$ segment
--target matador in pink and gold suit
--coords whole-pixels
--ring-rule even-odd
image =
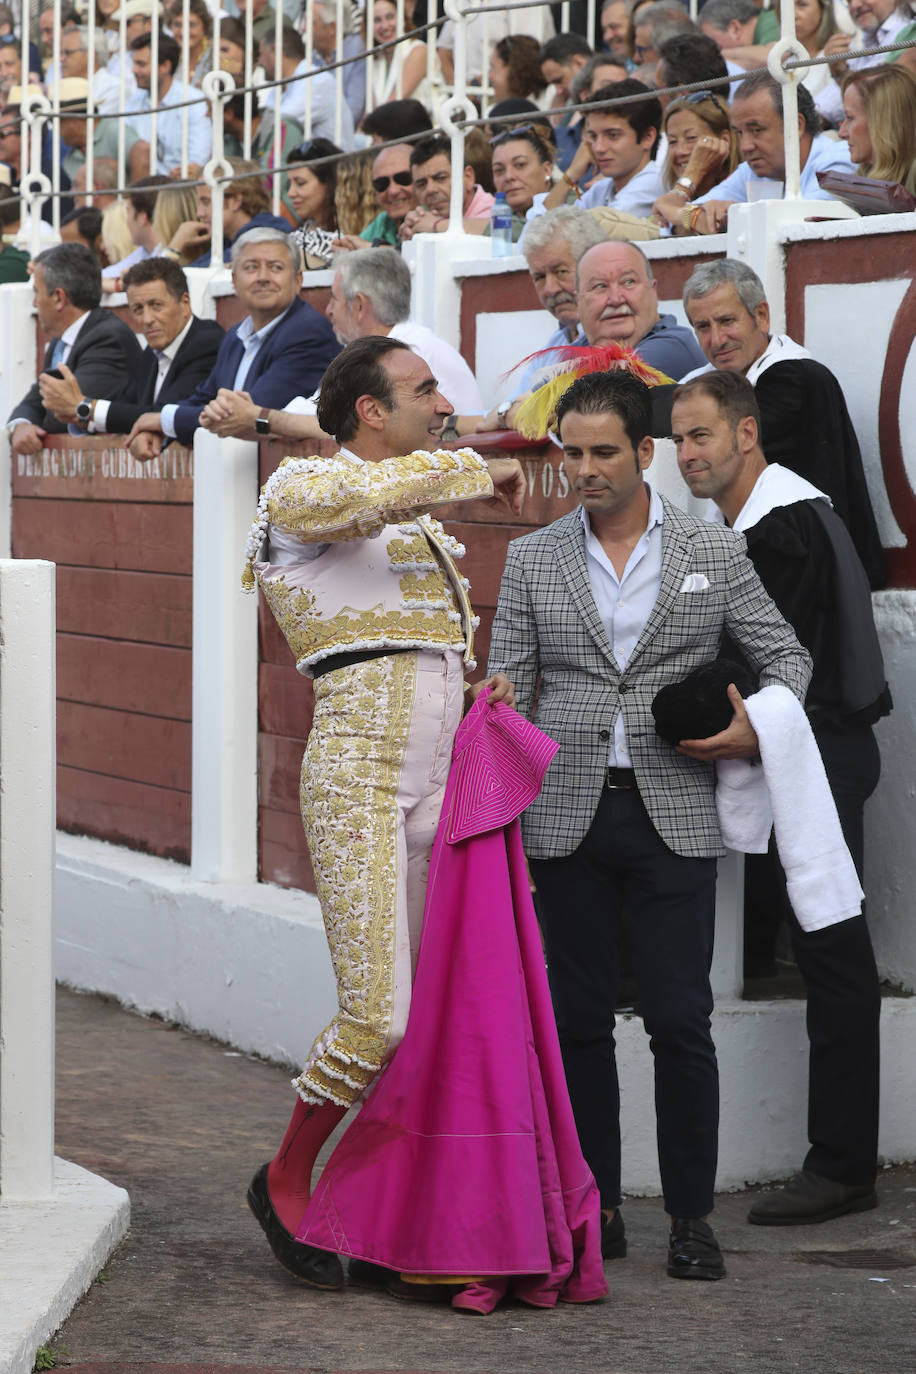
[[[428,511],[456,501],[492,498],[497,487],[519,501],[520,471],[504,458],[486,462],[472,451],[420,448],[396,457],[381,456],[401,440],[431,439],[450,411],[424,361],[395,341],[373,336],[350,346],[331,364],[322,386],[319,422],[345,440],[333,458],[286,459],[266,483],[249,540],[245,583],[257,583],[292,649],[299,671],[314,678],[315,710],[300,777],[301,810],[337,984],[339,1010],[315,1041],[294,1084],[298,1101],[279,1152],[253,1178],[247,1198],[277,1258],[292,1274],[316,1288],[339,1289],[345,1280],[336,1250],[385,1262],[363,1235],[359,1251],[326,1236],[315,1245],[303,1240],[317,1151],[346,1113],[375,1084],[384,1089],[385,1070],[407,1030],[426,900],[430,858],[449,775],[453,744],[465,705],[464,671],[473,664],[474,615],[456,562],[465,552]],[[388,1268],[379,1270],[381,1285],[402,1296],[434,1296],[439,1286],[403,1280]],[[597,1192],[583,1164],[594,1201],[577,1174],[577,1204],[598,1213]],[[418,1261],[412,1280],[426,1276],[422,1248],[409,1251]],[[493,698],[506,700],[511,684],[494,682]],[[477,1268],[450,1278],[485,1279],[487,1270]],[[600,1275],[589,1289],[589,1299],[603,1291]],[[516,964],[505,975],[518,979]]]

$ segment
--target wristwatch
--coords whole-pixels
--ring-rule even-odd
[[[255,420],[254,427],[257,434],[261,436],[268,436],[270,433],[269,415],[270,411],[268,407],[262,407],[258,415]]]
[[[509,427],[507,417],[513,403],[511,399],[502,401],[496,408],[496,414],[499,428],[506,429]]]
[[[692,199],[696,192],[696,185],[687,176],[681,176],[675,183],[675,188],[682,190],[685,194],[688,200]]]
[[[84,396],[76,405],[75,411],[78,421],[84,426],[92,421],[94,409],[94,401]]]

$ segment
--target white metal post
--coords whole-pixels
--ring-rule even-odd
[[[39,560],[4,560],[0,562],[0,1190],[4,1202],[45,1199],[53,1194],[54,1116],[54,1010],[53,907],[56,793],[55,788],[55,565]]]
[[[216,437],[199,428],[194,443],[192,731],[192,877],[204,881],[255,882],[257,877],[257,600],[241,591],[245,541],[257,503],[258,449],[254,443]]]

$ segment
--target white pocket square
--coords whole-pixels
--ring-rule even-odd
[[[706,576],[700,573],[692,573],[687,575],[682,585],[679,590],[679,594],[693,592],[708,590],[710,585]]]

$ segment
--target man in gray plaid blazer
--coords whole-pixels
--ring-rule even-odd
[[[566,1072],[583,1151],[601,1189],[605,1257],[627,1253],[620,1201],[619,1095],[612,1033],[619,980],[617,931],[625,923],[639,989],[639,1004],[654,1055],[659,1158],[666,1211],[672,1220],[667,1272],[674,1277],[716,1279],[724,1274],[722,1255],[706,1218],[713,1208],[718,1128],[718,1075],[710,1027],[716,860],[723,850],[714,798],[714,759],[756,756],[757,740],[737,690],[728,689],[735,715],[728,729],[708,740],[669,745],[656,734],[650,707],[656,691],[716,657],[727,629],[765,684],[782,683],[804,700],[811,660],[764,590],[745,552],[744,536],[690,518],[650,489],[642,477],[653,456],[649,388],[624,372],[583,376],[562,397],[557,409],[565,466],[581,506],[548,527],[510,543],[493,628],[489,672],[504,671],[514,682],[518,708],[561,745],[538,797],[522,818],[524,841],[534,879]]]

